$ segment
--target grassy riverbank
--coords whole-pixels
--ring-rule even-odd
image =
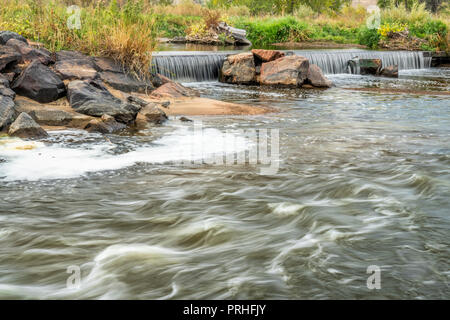
[[[376,49],[379,41],[390,31],[408,28],[411,35],[426,40],[420,47],[424,50],[448,50],[449,11],[443,11],[438,15],[425,10],[424,5],[413,4],[410,10],[403,6],[381,9],[381,25],[379,29],[370,29],[365,25],[369,16],[364,8],[355,8],[347,6],[337,9],[318,12],[306,5],[298,5],[289,15],[269,14],[242,5],[238,6],[224,7],[210,2],[208,8],[186,0],[177,5],[156,5],[150,0],[0,0],[0,30],[9,30],[17,32],[29,39],[43,43],[49,50],[74,49],[88,54],[110,56],[138,70],[145,70],[150,63],[150,53],[155,50],[157,37],[172,37],[206,33],[209,27],[222,20],[235,27],[246,29],[248,37],[256,47],[266,47],[274,43],[320,41],[348,44],[361,44]],[[77,11],[67,11],[68,6],[77,4],[82,9],[79,13],[80,29],[71,29],[67,27],[68,19],[76,17]]]
[[[155,15],[160,34],[166,37],[183,36],[190,33],[200,34],[208,29],[208,21],[212,16],[224,21],[235,27],[246,29],[249,40],[257,47],[267,47],[274,43],[316,41],[326,41],[345,44],[351,43],[365,45],[370,48],[377,49],[380,39],[386,38],[386,34],[391,31],[408,29],[411,36],[425,40],[420,49],[427,50],[448,50],[448,31],[450,24],[450,15],[447,11],[443,11],[439,14],[433,14],[425,9],[425,5],[414,2],[408,10],[403,4],[382,9],[380,13],[381,22],[379,28],[368,28],[366,23],[371,14],[364,8],[358,7],[344,6],[338,10],[330,10],[320,13],[305,5],[298,6],[290,15],[252,14],[250,9],[244,6],[232,7],[218,7],[208,10],[189,1],[185,1],[175,6],[155,6]]]

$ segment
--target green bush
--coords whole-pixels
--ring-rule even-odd
[[[287,42],[304,41],[309,39],[312,33],[310,26],[305,22],[297,20],[293,17],[284,17],[282,18],[274,18],[259,20],[238,19],[234,21],[234,26],[238,28],[242,28],[247,30],[247,37],[255,46],[264,46],[279,42]]]

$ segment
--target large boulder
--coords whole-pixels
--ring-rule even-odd
[[[307,75],[307,79],[305,82],[315,87],[323,87],[328,88],[332,86],[332,82],[323,75],[322,70],[318,66],[314,64],[310,64]]]
[[[118,63],[114,61],[114,59],[106,57],[95,57],[94,60],[97,70],[101,72],[105,72],[107,71],[112,72],[121,73],[125,72],[124,68]]]
[[[8,132],[9,136],[16,136],[22,138],[43,138],[48,136],[47,132],[43,129],[26,113],[22,112],[17,118],[11,125]]]
[[[15,101],[15,108],[18,113],[25,112],[29,114],[39,125],[64,127],[84,129],[88,122],[94,118],[90,116],[75,112],[71,107],[60,104],[51,105],[43,104],[18,96]]]
[[[382,69],[379,74],[382,76],[387,77],[398,78],[398,65],[391,65]]]
[[[164,123],[168,118],[166,114],[161,110],[157,107],[156,103],[150,103],[141,109],[136,118],[136,123],[138,127],[144,127],[148,124],[156,124],[158,125]]]
[[[57,75],[49,68],[38,61],[35,60],[24,69],[18,78],[13,82],[12,89],[17,93],[42,103],[52,102],[64,96],[65,92],[65,85]]]
[[[285,53],[281,51],[275,50],[254,49],[253,49],[252,48],[252,52],[255,57],[255,59],[258,59],[263,62],[269,62],[280,58],[285,56]]]
[[[49,108],[44,109],[37,109],[33,110],[28,113],[36,122],[42,125],[55,126],[62,126],[66,125],[72,121],[74,117],[72,113],[62,110],[55,109]]]
[[[72,80],[95,79],[98,75],[96,68],[95,70],[95,65],[92,59],[67,59],[65,60],[57,60],[54,66],[54,69],[59,76],[64,80]]]
[[[291,56],[286,56],[270,62],[264,63],[261,66],[260,83],[266,85],[272,85],[293,86],[297,87],[302,85],[307,78],[309,66],[309,61],[307,58],[300,56],[293,55]]]
[[[54,61],[52,57],[50,52],[42,48],[36,48],[28,44],[16,39],[9,39],[6,45],[14,48],[17,52],[21,54],[21,62],[28,63],[37,60],[43,64],[46,65]]]
[[[93,132],[102,133],[104,134],[117,132],[122,130],[126,128],[126,125],[122,123],[116,121],[115,118],[109,115],[104,114],[100,119],[94,119],[89,122],[85,128],[88,132]]]
[[[125,92],[136,92],[145,93],[154,89],[152,83],[148,81],[141,81],[137,79],[126,73],[121,73],[108,71],[100,72],[100,77],[103,82],[109,85],[113,88]]]
[[[256,74],[255,63],[253,53],[249,52],[242,53],[228,56],[224,62],[220,74],[220,82],[239,84],[247,84],[255,82]]]
[[[26,39],[22,36],[17,33],[9,31],[0,31],[0,45],[4,45],[11,39],[15,39],[21,41],[25,43],[28,43]]]
[[[7,46],[0,45],[0,71],[1,71],[10,64],[14,64],[19,62],[22,58],[21,54],[17,52],[14,48]]]
[[[13,99],[10,99],[12,98],[1,95],[0,96],[0,131],[2,131],[6,130],[9,125],[13,122],[17,114],[15,109],[15,105]]]
[[[141,107],[134,104],[122,101],[111,94],[104,85],[97,81],[93,80],[76,80],[69,83],[67,95],[71,107],[77,112],[91,116],[100,117],[104,114],[112,116],[118,121],[124,123],[129,123],[134,121]]]
[[[166,83],[161,86],[152,92],[151,97],[158,98],[174,98],[191,97],[195,97],[200,96],[198,92],[192,89],[185,87],[182,85],[178,83],[174,82],[170,82]]]

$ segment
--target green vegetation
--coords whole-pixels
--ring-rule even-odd
[[[76,24],[76,12],[68,10],[68,6],[63,0],[0,0],[0,30],[8,30],[17,32],[30,40],[43,43],[49,49],[55,51],[65,49],[78,50],[87,54],[112,57],[117,61],[127,66],[137,74],[144,75],[141,70],[148,70],[151,62],[151,53],[156,44],[156,32],[154,15],[145,14],[146,10],[142,1],[127,1],[121,5],[116,1],[111,1],[107,3],[103,1],[67,1],[68,5],[77,4],[81,8],[80,14],[80,29],[68,28],[68,20]]]

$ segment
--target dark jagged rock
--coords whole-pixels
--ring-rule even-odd
[[[260,83],[266,85],[272,85],[293,86],[297,87],[303,84],[307,77],[309,66],[309,60],[303,56],[286,56],[270,62],[264,63],[261,66]]]
[[[109,85],[113,88],[125,92],[136,92],[145,93],[154,89],[153,85],[149,82],[139,80],[125,73],[117,73],[115,72],[105,71],[100,73],[100,77],[103,82]]]
[[[39,125],[54,126],[66,126],[72,128],[84,129],[88,122],[93,119],[93,117],[75,112],[69,107],[60,104],[54,105],[43,104],[18,96],[15,101],[15,108],[18,113],[25,112],[29,114]]]
[[[0,75],[0,96],[5,96],[10,98],[14,100],[16,94],[15,93],[15,92],[10,89],[10,83],[9,79],[8,79],[1,74]]]
[[[185,122],[192,122],[194,121],[190,119],[183,116],[179,118],[180,121]]]
[[[154,89],[153,84],[149,81],[142,81],[129,74],[125,68],[111,58],[101,57],[95,57],[94,60],[96,68],[99,72],[99,75],[102,81],[110,86],[115,89],[126,92],[137,92],[146,93]]]
[[[64,96],[66,90],[64,84],[61,80],[52,70],[36,60],[29,64],[27,68],[23,70],[19,77],[14,82],[12,89],[17,93],[42,103],[52,102]]]
[[[59,76],[64,80],[73,80],[94,79],[98,77],[98,74],[95,68],[95,65],[92,59],[68,59],[66,60],[60,60],[55,63],[54,69]]]
[[[101,72],[110,72],[123,73],[125,72],[124,68],[120,64],[115,62],[113,59],[105,57],[95,57],[94,60],[95,63],[98,71]]]
[[[47,50],[35,48],[19,40],[15,39],[9,39],[6,45],[14,48],[17,52],[21,54],[21,62],[26,63],[31,62],[37,60],[46,66],[50,63],[55,62],[54,61],[49,51]]]
[[[380,75],[386,77],[398,78],[398,65],[391,65],[386,67],[381,70]]]
[[[14,101],[11,98],[6,96],[0,95],[0,131],[2,131],[6,130],[9,125],[14,121],[17,114],[15,107]]]
[[[11,83],[14,81],[16,74],[15,72],[7,72],[0,74]],[[17,73],[20,74],[20,72]]]
[[[168,118],[166,114],[161,110],[157,107],[155,103],[150,103],[145,106],[145,107],[141,109],[136,118],[136,124],[140,127],[145,127],[148,123],[155,124],[161,124],[167,120]]]
[[[11,39],[15,39],[21,41],[25,43],[28,43],[26,39],[22,36],[14,32],[8,31],[0,31],[0,45],[4,45]]]
[[[256,71],[255,67],[255,63],[253,53],[249,52],[228,56],[224,62],[223,66],[221,70],[219,79],[221,82],[239,84],[247,84],[255,82]]]
[[[322,71],[318,66],[314,64],[310,64],[307,75],[307,80],[305,81],[315,87],[323,87],[328,88],[332,86],[332,82],[323,75]]]
[[[363,75],[376,75],[380,72],[382,67],[382,63],[381,59],[359,59],[360,74]]]
[[[22,58],[21,54],[17,52],[14,48],[7,46],[2,46],[4,45],[0,46],[0,71],[2,71],[10,64],[18,63],[21,59]]]
[[[43,129],[26,113],[22,112],[17,118],[11,125],[8,132],[9,136],[16,136],[22,138],[43,138],[48,136],[47,132]]]
[[[106,134],[111,133],[118,132],[126,128],[126,125],[122,123],[117,122],[114,117],[113,117],[109,115],[105,114],[99,119],[94,119],[89,122],[85,128],[88,132],[96,132]]]
[[[112,116],[118,121],[124,123],[129,123],[135,120],[136,116],[140,109],[140,107],[134,104],[121,102],[121,100],[113,96],[99,81],[91,80],[76,80],[69,83],[67,95],[71,107],[78,112],[88,115],[99,117],[105,114]]]
[[[218,31],[218,33],[222,33],[231,38],[234,39],[234,44],[237,45],[249,45],[253,44],[246,38],[246,30],[242,29],[240,29],[229,26],[224,22],[219,22],[217,27]]]
[[[151,97],[158,98],[170,98],[193,97],[197,97],[201,95],[195,90],[185,87],[182,85],[178,83],[174,82],[170,82],[161,86],[152,92]]]

